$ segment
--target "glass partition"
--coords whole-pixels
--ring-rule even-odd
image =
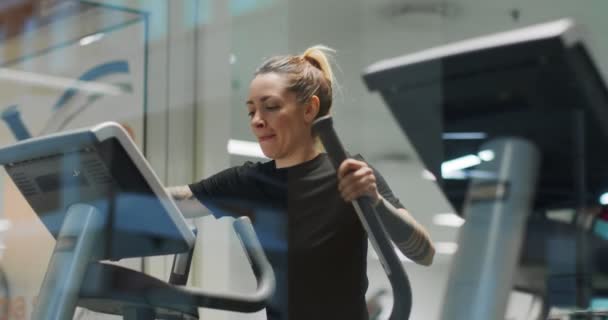
[[[512,232],[513,274],[508,286],[499,288],[509,296],[488,300],[504,306],[504,319],[600,319],[608,301],[605,270],[606,208],[608,187],[602,190],[605,151],[598,147],[605,105],[597,104],[598,112],[582,116],[601,125],[589,129],[576,127],[575,115],[555,112],[550,107],[569,103],[573,109],[580,109],[586,93],[601,102],[606,91],[588,89],[608,77],[608,41],[604,37],[607,2],[598,0],[581,3],[563,0],[510,1],[450,0],[429,1],[273,0],[44,0],[11,0],[0,3],[0,146],[8,146],[26,138],[43,136],[114,120],[126,129],[161,181],[168,185],[183,185],[198,181],[231,166],[268,161],[251,129],[246,103],[254,73],[264,60],[279,54],[298,54],[318,43],[333,49],[332,64],[336,79],[332,109],[335,127],[348,152],[361,156],[374,167],[410,214],[429,232],[435,247],[434,263],[428,268],[415,263],[396,249],[411,280],[414,301],[411,319],[454,319],[441,312],[457,296],[447,288],[462,279],[453,271],[468,229],[471,241],[486,244],[507,227],[498,223],[482,230],[471,227],[469,188],[480,168],[494,160],[489,153],[479,153],[480,141],[489,137],[482,132],[469,132],[451,124],[457,115],[440,112],[448,105],[476,109],[458,119],[469,124],[484,124],[496,131],[514,123],[521,126],[509,134],[520,137],[536,132],[553,146],[558,159],[539,156],[539,173],[549,166],[556,176],[567,172],[573,183],[570,190],[533,187],[535,204],[540,194],[552,194],[542,205],[532,205],[521,234]],[[447,45],[561,19],[572,18],[591,59],[581,64],[548,54],[532,59],[554,77],[525,72],[509,78],[507,89],[489,92],[494,82],[477,81],[455,87],[453,83],[474,73],[501,72],[517,74],[517,68],[482,68],[487,61],[473,58],[450,62],[440,59],[430,67],[415,69],[416,63],[442,53]],[[30,207],[22,193],[4,172],[0,176],[0,252],[0,319],[29,319],[55,242]],[[206,217],[195,221],[201,232],[190,282],[198,285],[247,292],[253,285],[250,267],[230,229],[218,228],[227,221]],[[390,287],[376,252],[368,245],[366,305],[372,320],[387,319],[393,303]],[[126,261],[132,267],[166,279],[173,257]],[[412,67],[403,74],[390,74],[376,87],[365,77],[385,63]],[[202,319],[266,319],[263,310],[253,315],[221,312],[202,314]],[[540,105],[552,111],[516,118],[510,108]],[[515,59],[516,54],[503,52],[491,57],[498,63]],[[581,77],[571,70],[589,70],[590,60],[597,70],[592,77]],[[471,260],[480,264],[498,260],[484,253]],[[546,70],[543,61],[571,61]],[[440,155],[431,162],[424,156],[430,150]],[[501,112],[490,113],[486,108],[502,105]],[[407,109],[407,117],[395,113],[398,108]],[[482,112],[493,114],[475,123]],[[514,162],[523,159],[522,153],[514,155]],[[485,196],[498,189],[485,188]]]
[[[1,23],[0,58],[0,106],[2,117],[0,128],[0,145],[7,146],[22,140],[95,125],[105,121],[119,121],[141,148],[145,147],[148,38],[149,23],[147,14],[140,10],[92,1],[9,1],[0,6]],[[0,316],[4,319],[30,319],[55,241],[34,212],[20,191],[3,171],[1,180],[2,244],[2,291]]]

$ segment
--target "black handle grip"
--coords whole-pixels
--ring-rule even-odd
[[[169,281],[170,284],[183,286],[187,284],[188,279],[191,266],[191,262],[194,254],[195,246],[192,246],[188,252],[180,253],[175,255],[172,266]],[[193,232],[196,237],[197,234],[197,229],[193,228]]]
[[[409,319],[412,305],[412,294],[409,279],[396,253],[385,229],[369,198],[363,197],[352,202],[361,222],[367,233],[370,241],[380,259],[392,287],[394,302],[390,318],[390,320],[402,320]],[[331,116],[327,115],[318,119],[313,123],[313,130],[320,138],[336,170],[342,162],[347,158],[347,154],[342,145],[333,127],[333,122]]]

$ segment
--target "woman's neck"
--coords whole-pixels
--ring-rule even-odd
[[[276,168],[285,168],[294,166],[311,160],[317,157],[321,153],[314,146],[301,151],[294,154],[288,157],[279,159],[275,159],[275,164]]]

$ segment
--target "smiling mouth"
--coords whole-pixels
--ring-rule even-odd
[[[263,142],[271,139],[275,137],[275,135],[271,135],[267,136],[261,137],[259,139],[260,142]]]

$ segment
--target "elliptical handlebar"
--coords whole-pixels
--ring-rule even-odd
[[[175,289],[183,293],[192,297],[194,304],[200,307],[210,308],[241,312],[254,312],[263,309],[274,292],[275,286],[275,277],[271,266],[256,235],[250,220],[248,217],[240,217],[234,221],[233,227],[240,240],[257,281],[257,287],[255,292],[251,294],[226,294],[210,293],[202,290],[189,287],[175,287]]]
[[[392,287],[394,301],[392,311],[389,320],[400,320],[409,319],[412,305],[412,295],[410,283],[407,275],[393,248],[393,246],[383,225],[371,201],[368,197],[361,197],[352,202],[362,224],[368,235],[370,241],[375,250],[378,255]],[[330,115],[318,118],[313,124],[313,131],[318,134],[335,168],[338,169],[339,166],[348,156],[333,127],[333,121]]]

